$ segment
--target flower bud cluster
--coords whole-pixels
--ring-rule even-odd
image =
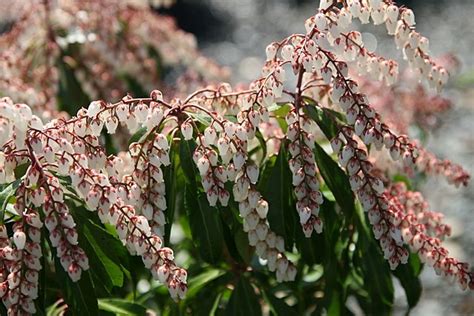
[[[12,16],[13,24],[11,30],[0,35],[0,89],[3,95],[9,95],[19,101],[25,102],[38,109],[47,110],[42,117],[55,116],[60,76],[59,64],[65,64],[79,82],[81,89],[90,97],[95,99],[105,95],[117,98],[126,93],[128,86],[123,74],[133,78],[146,90],[151,90],[162,81],[158,63],[194,74],[198,78],[194,81],[223,79],[228,76],[228,70],[219,66],[199,52],[194,36],[178,28],[173,18],[159,14],[151,8],[148,0],[123,1],[119,0],[106,0],[95,2],[66,0],[54,4],[43,1],[36,1],[27,6],[25,5]],[[75,53],[62,60],[61,51],[68,50],[72,45],[75,49]],[[172,4],[173,0],[152,0],[154,4],[166,7]],[[155,54],[160,56],[158,61]],[[5,3],[5,7],[12,5]],[[34,70],[30,67],[35,64]]]
[[[36,207],[42,207],[45,216],[44,220],[44,224],[49,232],[50,245],[56,249],[56,254],[63,268],[68,274],[72,281],[76,282],[80,279],[82,271],[89,269],[88,259],[84,251],[78,244],[78,235],[75,222],[64,199],[64,191],[58,179],[51,174],[39,169],[39,165],[34,164],[27,172],[27,181],[28,185],[33,186],[37,185],[37,188],[28,192],[27,196],[30,202]]]
[[[25,148],[25,141],[28,128],[42,128],[43,123],[40,118],[33,114],[29,106],[25,104],[14,104],[12,100],[8,97],[0,98],[0,146],[7,144],[12,144],[19,149]],[[9,168],[8,170],[1,168],[0,171],[0,183],[11,182],[13,175],[13,170]],[[2,167],[4,163],[7,167],[12,165],[2,159],[6,158],[2,155],[0,158]]]
[[[447,236],[449,237],[451,233],[451,227],[448,225],[443,223],[444,215],[441,213],[430,211],[428,203],[423,197],[420,192],[409,191],[404,182],[400,182],[391,185],[387,190],[392,197],[396,197],[398,202],[407,216],[416,220],[416,221],[425,234],[442,240]]]
[[[451,160],[437,158],[434,154],[423,148],[419,148],[419,157],[417,160],[417,165],[420,171],[430,174],[435,174],[444,176],[450,184],[453,184],[457,187],[462,186],[467,186],[470,180],[470,176],[468,172],[461,166],[450,161]]]
[[[214,121],[215,123],[206,128],[203,133],[198,136],[199,145],[195,150],[193,154],[193,159],[196,165],[202,180],[203,187],[210,205],[214,206],[219,202],[223,206],[227,206],[231,194],[225,188],[225,183],[229,180],[233,180],[235,176],[234,164],[230,163],[236,149],[232,142],[232,138],[235,132],[236,124],[229,121],[220,122]]]
[[[353,64],[355,69],[361,74],[366,75],[375,80],[385,81],[388,86],[395,83],[398,77],[398,65],[395,61],[386,59],[377,55],[365,47],[361,33],[350,29],[352,19],[358,17],[363,19],[362,23],[366,22],[364,14],[361,16],[349,6],[333,11],[320,11],[315,15],[306,20],[306,30],[311,38],[309,49],[307,52],[314,57],[305,57],[305,59],[310,59],[321,55],[321,50],[326,51],[330,51],[339,59]],[[318,50],[315,57],[311,51],[311,47],[313,40],[317,44]],[[369,17],[367,15],[367,23]]]
[[[410,207],[414,199],[418,199],[413,204],[416,209],[416,202],[423,200],[416,193],[410,192],[403,187],[394,187],[386,194],[392,207],[397,210],[400,218],[399,225],[404,242],[409,245],[413,252],[417,252],[422,262],[433,268],[437,274],[446,278],[449,282],[458,284],[462,290],[470,289],[474,289],[474,275],[470,270],[468,263],[462,262],[450,256],[448,250],[442,246],[440,238],[449,233],[443,225],[439,224],[437,214],[424,210],[418,213],[414,213],[413,209],[409,209],[407,214],[403,214],[407,209],[404,207]],[[423,208],[428,207],[423,204]],[[436,226],[431,226],[434,222]]]
[[[398,68],[394,62],[379,58],[372,53],[368,53],[363,47],[363,43],[358,32],[352,32],[348,34],[343,33],[350,25],[353,18],[358,18],[362,24],[367,24],[371,18],[374,25],[385,24],[389,35],[393,35],[398,48],[403,50],[404,57],[409,63],[409,67],[417,71],[421,79],[425,80],[432,88],[441,89],[447,82],[449,75],[447,70],[435,63],[429,54],[429,40],[415,31],[415,17],[413,11],[405,7],[399,7],[392,1],[370,0],[348,0],[347,5],[340,9],[329,5],[332,1],[321,1],[320,12],[306,23],[310,30],[314,27],[321,31],[326,31],[326,37],[333,46],[337,53],[343,53],[349,57],[347,61],[353,61],[356,55],[359,60],[358,64],[375,78],[381,76],[390,84],[394,83],[398,74]],[[347,46],[349,38],[352,43]],[[349,47],[353,45],[357,47]]]
[[[173,261],[174,257],[173,250],[167,247],[163,247],[163,241],[159,236],[153,233],[149,225],[146,217],[137,214],[133,206],[124,204],[119,197],[110,207],[108,214],[109,218],[104,220],[116,227],[118,236],[124,243],[131,254],[141,256],[143,262],[146,268],[150,269],[154,279],[166,285],[169,291],[171,297],[175,300],[183,298],[187,290],[187,271],[176,266]],[[113,187],[109,187],[108,190],[112,191]]]
[[[388,260],[391,269],[395,269],[400,263],[406,263],[408,259],[409,253],[403,246],[403,240],[399,226],[400,222],[403,218],[401,214],[395,210],[386,197],[385,192],[384,184],[381,179],[371,174],[373,167],[372,163],[368,159],[367,153],[362,149],[358,148],[357,143],[354,139],[354,134],[352,128],[348,127],[342,127],[341,131],[337,138],[333,139],[331,142],[334,152],[338,154],[339,163],[345,168],[349,176],[350,184],[352,189],[357,195],[361,203],[363,208],[367,213],[375,237],[379,242],[382,248],[384,254],[384,258]]]
[[[256,189],[255,185],[258,179],[258,171],[252,171],[254,164],[247,162],[247,156],[245,152],[241,152],[244,162],[236,167],[237,176],[236,177],[233,191],[235,201],[239,203],[239,210],[240,214],[243,219],[243,230],[248,233],[249,244],[255,247],[256,253],[260,258],[264,259],[270,271],[276,271],[276,277],[278,282],[289,281],[294,281],[296,274],[296,267],[288,259],[284,254],[285,248],[283,238],[275,234],[270,228],[267,218],[269,207],[268,203]]]
[[[384,123],[382,123],[380,116],[368,103],[366,96],[358,91],[358,85],[353,81],[345,78],[340,74],[333,78],[331,97],[333,102],[341,107],[347,114],[347,123],[354,127],[355,134],[367,145],[372,145],[379,150],[384,147],[388,149],[393,160],[402,160],[405,167],[411,169],[415,166],[419,151],[417,146],[405,136],[398,136]]]
[[[288,161],[292,175],[292,184],[294,187],[294,192],[297,199],[296,207],[298,212],[300,223],[306,237],[310,237],[313,231],[320,233],[322,232],[323,224],[319,216],[320,206],[323,202],[323,197],[319,189],[320,184],[318,180],[314,152],[315,137],[312,131],[311,121],[299,110],[293,108],[286,117],[286,121],[288,125],[287,136],[289,143],[288,148],[292,158]]]
[[[164,226],[166,222],[164,212],[167,207],[165,195],[165,185],[162,167],[170,165],[169,148],[168,140],[164,134],[157,133],[147,141],[131,144],[129,150],[135,166],[132,176],[133,180],[127,179],[127,185],[123,187],[128,193],[128,199],[126,202],[135,206],[137,210],[141,210],[142,215],[146,217],[154,233],[161,237],[164,237]]]
[[[25,205],[25,199],[28,189],[24,186],[20,186],[17,190],[17,200],[15,205],[15,209],[21,217],[21,220],[13,224],[13,236],[8,240],[6,226],[0,226],[0,263],[2,272],[0,278],[0,296],[8,312],[8,315],[31,314],[36,313],[36,308],[33,301],[38,297],[38,286],[39,272],[42,268],[40,260],[42,254],[40,229],[43,225],[37,212],[33,209]]]
[[[102,102],[92,102],[87,110],[83,109],[79,111],[77,116],[67,121],[53,121],[45,126],[27,129],[24,145],[17,148],[14,142],[8,142],[2,149],[2,168],[13,171],[18,164],[30,162],[30,166],[22,182],[26,187],[26,201],[37,207],[42,207],[45,214],[44,224],[50,232],[49,236],[52,246],[56,248],[61,263],[73,281],[78,281],[82,271],[88,268],[87,258],[84,252],[78,245],[78,237],[74,221],[64,200],[67,193],[77,194],[90,211],[97,211],[101,221],[115,226],[119,237],[124,243],[131,254],[140,255],[156,279],[166,284],[173,299],[182,298],[186,291],[186,271],[176,266],[173,261],[173,253],[171,249],[162,247],[162,241],[159,235],[165,222],[163,212],[166,207],[164,196],[165,190],[161,166],[169,164],[169,145],[165,135],[156,132],[164,115],[159,105],[162,99],[161,93],[153,91],[150,98],[140,103],[128,98],[110,106]],[[124,167],[124,160],[114,155],[106,157],[98,137],[104,125],[110,133],[114,133],[118,122],[130,126],[130,120],[136,121],[136,125],[147,127],[148,133],[145,142],[130,144],[128,161],[135,164],[132,174],[127,174],[130,169]],[[70,185],[61,183],[55,175],[70,176]],[[151,211],[147,203],[153,203]],[[40,237],[39,229],[35,236]],[[135,210],[141,210],[141,215]],[[154,228],[155,223],[160,225]],[[153,234],[152,229],[158,232]]]

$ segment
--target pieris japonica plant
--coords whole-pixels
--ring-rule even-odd
[[[401,95],[398,63],[365,49],[356,21],[385,27],[406,60],[403,67],[411,70],[410,80],[420,84],[415,92],[425,104],[443,99],[432,95],[447,83],[451,67],[445,68],[430,56],[428,40],[416,31],[413,11],[390,0],[322,0],[319,8],[304,24],[304,31],[268,45],[261,75],[248,85],[236,87],[210,81],[221,76],[222,69],[212,63],[196,64],[198,53],[188,48],[184,33],[162,25],[151,9],[134,7],[139,1],[60,1],[60,5],[43,1],[37,14],[31,12],[2,39],[18,43],[2,55],[3,76],[0,87],[11,95],[0,100],[0,181],[2,185],[0,229],[0,295],[7,315],[42,313],[54,302],[48,310],[83,315],[98,315],[98,309],[114,313],[143,315],[147,307],[165,314],[294,314],[349,313],[352,307],[345,302],[352,296],[366,314],[389,314],[394,300],[392,277],[398,278],[406,293],[409,309],[417,303],[421,290],[418,276],[424,264],[464,290],[474,287],[473,276],[468,264],[451,257],[441,241],[451,233],[441,214],[432,210],[421,194],[413,189],[409,178],[421,174],[442,176],[455,186],[467,185],[469,176],[460,165],[438,158],[405,133],[414,118],[405,123],[394,119],[394,102],[409,102]],[[147,47],[153,47],[165,61],[180,58],[209,84],[188,94],[181,88],[154,90],[147,96],[127,94],[109,103],[128,86],[118,79],[120,70],[147,88],[157,75],[154,58],[142,63]],[[74,94],[81,85],[93,96],[105,96],[79,109],[76,114],[55,117],[59,95]],[[58,56],[76,70],[77,75],[88,68],[94,72],[59,94]],[[40,38],[41,54],[23,58],[27,51],[19,38],[33,39],[28,21],[47,25]],[[113,42],[118,14],[128,26],[119,31],[128,41]],[[37,61],[41,67],[30,73],[21,72]],[[411,114],[422,108],[415,100]]]

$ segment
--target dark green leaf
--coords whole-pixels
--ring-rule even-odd
[[[58,282],[62,289],[63,298],[68,306],[68,311],[70,311],[72,315],[82,316],[89,315],[94,316],[98,314],[98,307],[96,295],[89,271],[83,271],[80,280],[76,282],[72,281],[61,265],[58,257],[54,253],[57,282]]]
[[[242,230],[238,230],[234,235],[234,240],[238,251],[241,257],[246,264],[250,264],[253,255],[253,251],[251,247],[249,246],[248,235]]]
[[[146,308],[142,305],[129,301],[121,299],[111,298],[106,299],[98,299],[98,305],[100,310],[111,312],[116,315],[131,316],[146,316]]]
[[[313,120],[314,120],[328,139],[334,138],[337,134],[339,130],[338,126],[337,121],[341,121],[344,122],[344,116],[340,113],[330,109],[325,108],[321,108],[315,105],[314,101],[308,98],[304,98],[310,105],[304,107],[305,113]]]
[[[180,145],[180,159],[181,167],[183,170],[188,182],[194,184],[196,181],[197,170],[194,164],[193,158],[194,151],[196,147],[196,144],[194,140],[187,141],[181,138]]]
[[[114,246],[110,244],[116,242],[114,237],[104,230],[94,224],[84,225],[83,231],[84,235],[87,240],[88,244],[84,249],[88,255],[90,262],[92,273],[97,274],[99,282],[107,282],[109,286],[109,290],[114,286],[119,287],[123,286],[124,276],[117,254],[110,258],[107,254],[105,248]],[[117,248],[116,244],[115,248]]]
[[[201,192],[196,192],[196,183],[194,186],[186,185],[185,194],[185,208],[189,218],[190,227],[192,232],[193,240],[203,259],[210,263],[217,263],[221,258],[223,247],[223,233],[218,209],[214,207],[210,207],[205,194]]]
[[[142,127],[139,129],[133,134],[128,143],[129,145],[135,142],[139,142],[147,133],[148,129],[146,127]]]
[[[92,214],[82,208],[74,208],[74,217],[77,222],[79,232],[81,237],[79,241],[84,250],[88,256],[92,274],[94,278],[96,286],[104,287],[108,292],[114,287],[122,287],[124,280],[124,273],[129,273],[125,267],[128,262],[128,255],[120,240],[105,229],[95,223],[85,214]]]
[[[4,216],[6,208],[9,203],[14,203],[15,199],[15,192],[19,184],[22,180],[23,179],[17,179],[12,183],[6,186],[0,193],[0,225],[4,225]]]
[[[49,316],[59,316],[64,315],[67,310],[67,306],[68,307],[63,301],[59,300],[60,301],[56,301],[53,305],[49,306],[46,310],[46,315]]]
[[[75,115],[80,107],[88,105],[91,101],[89,97],[83,90],[80,84],[75,75],[72,67],[61,60],[58,61],[59,77],[59,87],[57,100],[58,104],[58,109],[65,111],[71,115]]]
[[[417,304],[421,296],[422,288],[420,280],[418,276],[421,271],[421,263],[418,255],[411,253],[407,264],[402,264],[398,266],[396,270],[392,272],[399,280],[401,284],[405,291],[406,296],[408,305],[410,310]]]
[[[288,125],[285,119],[286,115],[288,114],[291,108],[289,104],[282,104],[274,109],[272,108],[267,109],[272,112],[275,116],[283,132],[286,133]]]
[[[172,142],[169,154],[171,163],[169,166],[165,167],[163,172],[166,185],[166,193],[167,209],[165,213],[166,220],[165,231],[165,244],[169,244],[169,240],[171,233],[171,228],[173,223],[175,212],[176,214],[180,205],[178,199],[183,199],[183,193],[178,189],[184,187],[184,176],[180,167],[180,162],[178,144]]]
[[[253,252],[249,245],[244,243],[238,244],[236,239],[240,238],[239,233],[242,229],[240,222],[237,221],[232,213],[231,207],[230,207],[220,209],[220,213],[222,222],[223,234],[227,250],[232,258],[235,262],[240,263],[249,263]],[[243,256],[243,250],[248,249],[246,253],[250,254],[247,256]],[[242,241],[249,240],[248,239],[246,234],[242,232],[244,235],[245,240]]]
[[[213,280],[214,280],[219,277],[225,273],[225,271],[217,269],[210,269],[190,279],[188,285],[188,290],[186,295],[186,299],[190,299],[194,297],[204,286]]]
[[[334,196],[338,204],[340,205],[350,222],[355,213],[355,204],[354,196],[349,183],[348,177],[346,174],[338,165],[324,150],[318,143],[315,143],[314,153],[316,162],[321,175]]]
[[[245,276],[241,276],[231,296],[226,308],[225,315],[236,316],[245,316],[262,315],[261,307],[257,296],[252,286]]]
[[[269,160],[262,175],[262,185],[265,185],[262,189],[264,198],[268,201],[269,205],[268,219],[271,228],[274,232],[283,237],[285,241],[285,245],[291,249],[293,242],[295,231],[295,210],[292,206],[292,200],[291,173],[288,164],[288,157],[284,146],[282,143],[278,156]]]
[[[354,264],[364,280],[365,289],[368,293],[369,302],[366,306],[362,306],[365,312],[369,314],[376,313],[380,315],[390,314],[393,305],[394,293],[390,269],[386,260],[384,259],[379,246],[370,228],[366,225],[365,214],[360,206],[357,208],[358,230],[359,233],[354,256]]]

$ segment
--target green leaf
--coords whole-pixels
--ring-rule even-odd
[[[186,185],[185,190],[185,208],[188,215],[193,241],[199,251],[202,258],[209,263],[216,263],[222,258],[223,242],[223,233],[218,209],[210,206],[204,193],[200,192],[196,192],[196,184],[194,185]]]
[[[236,287],[233,292],[226,307],[225,315],[234,316],[247,316],[262,315],[261,308],[258,297],[249,281],[243,276],[241,276]]]
[[[59,86],[57,100],[59,110],[63,110],[72,115],[75,115],[80,106],[85,106],[89,104],[91,100],[87,94],[83,90],[80,84],[75,75],[74,70],[71,66],[64,62],[63,63],[63,58],[60,58],[58,62],[59,76]]]
[[[196,147],[197,146],[194,140],[187,141],[181,138],[180,145],[180,157],[181,167],[187,179],[188,183],[194,184],[196,182],[196,178],[197,172],[194,162],[192,158]]]
[[[339,130],[338,126],[337,121],[345,121],[344,115],[331,109],[323,108],[316,106],[314,100],[305,97],[305,101],[311,105],[303,107],[305,112],[311,119],[315,121],[327,138],[330,139],[334,138],[337,134]]]
[[[234,234],[234,239],[237,249],[238,252],[243,260],[246,264],[250,264],[253,254],[253,249],[249,246],[248,235],[241,229]]]
[[[371,230],[366,224],[365,215],[361,207],[357,207],[358,231],[359,233],[354,256],[354,264],[364,280],[365,289],[368,293],[369,304],[363,307],[365,312],[369,314],[375,313],[381,315],[386,315],[391,313],[394,296],[394,290],[391,275],[391,271],[387,262],[383,257],[380,247]]]
[[[111,259],[107,254],[105,248],[111,247],[118,248],[117,245],[110,245],[116,242],[115,238],[106,231],[94,224],[84,225],[84,235],[89,243],[88,247],[84,247],[89,257],[91,266],[91,271],[98,276],[99,281],[110,283],[111,287],[110,286],[109,291],[113,286],[120,287],[123,285],[124,275],[119,259],[117,255],[112,255]]]
[[[292,248],[295,231],[295,210],[291,205],[292,200],[291,173],[288,164],[287,153],[283,143],[277,157],[269,160],[262,175],[263,195],[268,202],[269,206],[268,219],[271,229],[276,233],[284,238],[286,247]]]
[[[98,305],[100,310],[111,312],[116,315],[137,316],[143,316],[147,315],[146,308],[142,305],[129,301],[121,299],[111,298],[105,299],[98,299]]]
[[[355,213],[355,201],[353,193],[351,189],[348,177],[344,171],[339,166],[324,150],[318,143],[315,143],[314,153],[316,162],[321,175],[323,178],[326,184],[333,194],[338,204],[340,205],[350,222]]]
[[[147,133],[148,129],[145,127],[141,127],[132,135],[128,143],[128,145],[129,145],[135,142],[139,142]]]
[[[399,280],[401,284],[404,289],[407,300],[408,305],[410,311],[417,304],[421,296],[422,288],[420,280],[418,276],[421,271],[422,265],[418,256],[418,255],[411,253],[407,264],[402,264],[398,266],[396,270],[392,272]]]
[[[5,187],[0,193],[0,225],[4,225],[4,217],[6,208],[9,203],[14,203],[15,201],[15,192],[19,185],[19,184],[22,180],[23,179],[18,179],[13,182]]]
[[[68,310],[73,315],[82,316],[89,315],[94,316],[98,315],[98,307],[95,289],[94,288],[89,271],[83,271],[80,280],[73,282],[64,270],[56,254],[54,252],[56,275],[57,281],[62,289],[63,298],[68,306]]]
[[[184,186],[184,176],[180,167],[179,151],[177,142],[172,142],[169,154],[171,163],[170,165],[164,168],[163,172],[165,184],[166,192],[167,209],[165,213],[166,222],[165,227],[165,244],[169,244],[169,239],[171,234],[171,230],[174,219],[174,215],[179,212],[177,212],[179,208],[180,204],[178,199],[182,199],[183,195],[179,188]]]
[[[289,112],[291,108],[292,107],[288,104],[283,104],[281,105],[273,108],[273,107],[268,109],[269,111],[273,113],[277,120],[284,133],[286,133],[288,125],[285,119],[286,116]]]
[[[188,290],[186,296],[186,300],[193,298],[204,286],[210,282],[216,279],[225,273],[225,271],[217,269],[210,269],[196,276],[189,280],[188,285]]]
[[[65,315],[66,312],[68,307],[62,300],[59,300],[53,304],[46,309],[46,316],[58,316]]]
[[[252,248],[245,242],[249,240],[247,236],[242,230],[242,225],[237,220],[232,213],[233,211],[230,205],[226,208],[220,208],[220,212],[222,223],[223,233],[224,239],[228,252],[232,258],[237,263],[250,263],[253,252]],[[240,240],[241,236],[240,232],[242,232],[244,236],[244,239]]]
[[[124,282],[124,273],[129,273],[124,265],[128,265],[128,255],[120,240],[105,229],[95,223],[87,215],[91,214],[83,208],[74,208],[74,217],[77,222],[79,233],[81,237],[79,241],[81,246],[88,255],[91,273],[94,278],[96,287],[103,286],[108,292],[114,287],[122,287]]]
[[[189,219],[190,226],[194,244],[199,251],[203,259],[210,263],[217,263],[221,258],[224,242],[223,231],[218,209],[209,205],[206,195],[200,190],[201,186],[198,176],[197,169],[192,159],[196,143],[193,141],[186,141],[181,138],[180,149],[180,158],[182,169],[186,177],[185,193],[184,200],[184,206]]]
[[[216,314],[216,312],[219,306],[219,304],[223,294],[221,293],[219,293],[216,297],[216,298],[209,313],[209,316],[215,316]]]

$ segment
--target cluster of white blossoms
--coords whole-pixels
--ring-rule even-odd
[[[296,268],[286,257],[283,237],[277,235],[271,230],[267,217],[269,206],[258,191],[256,187],[259,176],[259,166],[248,157],[249,142],[253,140],[260,124],[268,121],[268,111],[265,105],[261,107],[259,101],[269,97],[265,95],[269,91],[259,90],[255,93],[249,94],[243,93],[239,100],[241,110],[238,114],[236,123],[221,118],[196,105],[189,105],[195,108],[202,109],[211,116],[212,122],[201,135],[197,129],[199,145],[194,152],[193,159],[201,176],[203,187],[206,193],[210,205],[215,206],[218,200],[222,206],[227,206],[230,195],[224,186],[227,181],[234,182],[232,191],[234,199],[238,204],[239,212],[243,220],[243,229],[248,235],[249,244],[255,247],[256,253],[267,265],[270,271],[275,271],[278,282],[295,280]],[[184,139],[191,139],[193,129],[188,120],[181,124],[181,131]],[[232,91],[228,91],[225,95],[220,90],[219,98],[233,98]],[[203,102],[210,98],[209,91],[202,91],[208,93]]]
[[[255,247],[256,253],[260,258],[264,259],[270,271],[276,271],[277,282],[288,281],[294,281],[296,274],[296,267],[287,258],[284,253],[285,249],[283,237],[277,235],[271,231],[267,216],[269,209],[268,203],[256,189],[259,174],[258,167],[248,159],[247,146],[247,141],[252,139],[258,123],[259,117],[253,121],[252,110],[247,110],[247,115],[239,115],[242,119],[241,124],[249,128],[244,135],[239,136],[236,131],[235,142],[239,149],[233,158],[233,162],[236,174],[233,189],[234,199],[239,205],[239,210],[240,214],[243,219],[243,230],[248,233],[249,244]]]
[[[202,180],[202,184],[207,196],[210,205],[215,206],[218,200],[223,207],[227,206],[231,194],[225,189],[224,185],[227,180],[232,180],[235,176],[235,172],[233,168],[234,164],[229,164],[232,154],[230,139],[227,133],[220,133],[220,138],[217,137],[218,132],[211,124],[198,139],[199,145],[193,153],[193,159],[197,167]],[[192,126],[185,122],[181,128],[184,139],[189,137],[186,133],[192,132]],[[232,122],[227,122],[227,131],[229,134],[233,126]],[[222,164],[218,164],[218,157],[221,157]],[[218,151],[212,148],[217,147]],[[222,126],[216,123],[220,127]]]
[[[379,240],[382,250],[392,269],[396,268],[401,263],[406,263],[409,255],[408,250],[403,245],[409,245],[413,253],[418,253],[422,261],[434,268],[437,274],[442,274],[451,281],[456,281],[461,289],[465,290],[473,285],[473,276],[469,269],[469,264],[448,256],[448,251],[441,244],[441,240],[451,232],[450,227],[441,222],[443,215],[431,211],[419,192],[409,192],[403,184],[392,185],[386,190],[382,180],[373,173],[374,166],[369,160],[365,150],[358,148],[357,142],[354,138],[354,130],[350,127],[346,126],[341,128],[339,136],[332,143],[334,152],[338,153],[339,162],[347,171],[352,189],[357,195],[371,223],[375,238]]]
[[[435,63],[429,54],[429,40],[415,30],[415,16],[411,9],[404,7],[398,7],[393,0],[352,0],[342,1],[345,5],[340,9],[335,6],[336,1],[325,0],[320,2],[320,13],[306,21],[308,34],[315,25],[322,34],[324,47],[320,45],[325,50],[328,44],[333,47],[333,51],[338,57],[354,64],[355,68],[360,74],[367,75],[375,80],[383,79],[388,84],[394,83],[398,75],[398,67],[397,63],[379,56],[365,49],[361,34],[359,32],[349,30],[353,19],[359,19],[362,24],[372,23],[378,25],[385,24],[388,34],[393,36],[397,47],[403,50],[404,59],[408,61],[410,68],[416,71],[419,78],[427,82],[432,88],[441,89],[447,82],[449,75],[447,70]]]
[[[32,314],[36,312],[34,301],[38,296],[38,287],[39,272],[42,268],[40,259],[42,258],[41,235],[40,230],[43,225],[38,213],[32,208],[25,206],[26,200],[31,193],[31,189],[23,186],[18,189],[22,195],[18,195],[15,205],[15,209],[23,214],[22,219],[13,225],[13,237],[9,239],[6,226],[0,224],[0,245],[1,249],[0,264],[0,296],[10,315],[27,314]]]
[[[296,206],[298,212],[300,224],[301,224],[306,237],[310,237],[313,231],[320,233],[322,232],[323,224],[319,215],[320,206],[323,202],[323,198],[322,193],[318,190],[320,185],[318,180],[314,153],[315,141],[314,130],[313,126],[314,122],[307,118],[302,111],[292,108],[286,117],[288,128],[286,137],[289,142],[288,148],[292,157],[289,161],[289,166],[292,173],[292,183],[297,201]]]
[[[72,194],[81,199],[90,211],[97,211],[102,222],[115,225],[118,235],[132,255],[140,255],[155,278],[167,286],[173,298],[183,297],[186,290],[186,271],[177,267],[173,261],[173,250],[163,247],[162,237],[165,220],[162,212],[166,207],[163,177],[160,166],[169,164],[167,138],[162,134],[154,132],[164,115],[159,105],[160,94],[153,90],[151,98],[144,99],[149,103],[131,101],[126,97],[123,101],[113,105],[102,102],[92,102],[87,110],[80,110],[77,116],[67,121],[52,121],[44,126],[31,118],[31,113],[22,109],[29,107],[3,102],[2,106],[20,110],[8,112],[18,114],[3,117],[11,131],[11,139],[2,144],[2,183],[9,183],[14,177],[14,169],[21,164],[29,162],[30,166],[22,180],[25,190],[16,189],[15,195],[24,194],[25,200],[17,199],[15,207],[17,215],[26,219],[29,215],[23,209],[41,209],[45,216],[43,223],[49,231],[50,244],[54,247],[62,265],[73,281],[79,280],[82,271],[88,269],[88,261],[84,252],[78,245],[78,236],[73,217],[65,201],[66,195]],[[151,126],[150,132],[154,137],[150,143],[132,144],[129,153],[131,160],[136,164],[132,174],[125,174],[124,161],[117,156],[106,156],[98,137],[103,129],[114,132],[119,123],[133,130],[142,127]],[[29,236],[35,236],[34,242],[39,242],[40,230],[28,228]],[[17,121],[29,122],[25,131],[20,124],[15,125]],[[70,182],[64,183],[63,176],[70,176]],[[24,226],[17,225],[18,231],[22,231]],[[149,203],[153,203],[151,211]]]
[[[332,142],[334,152],[338,154],[339,163],[345,168],[348,174],[351,187],[356,194],[364,209],[368,214],[368,218],[373,230],[375,238],[378,239],[383,250],[385,259],[387,259],[392,269],[394,269],[401,263],[406,263],[408,259],[409,253],[403,246],[403,242],[401,232],[399,225],[402,219],[401,214],[394,212],[392,206],[386,196],[385,191],[384,184],[381,179],[376,176],[372,175],[373,164],[368,160],[368,156],[365,150],[358,148],[358,144],[354,137],[354,132],[352,128],[348,127],[342,127],[340,131],[339,137]]]

